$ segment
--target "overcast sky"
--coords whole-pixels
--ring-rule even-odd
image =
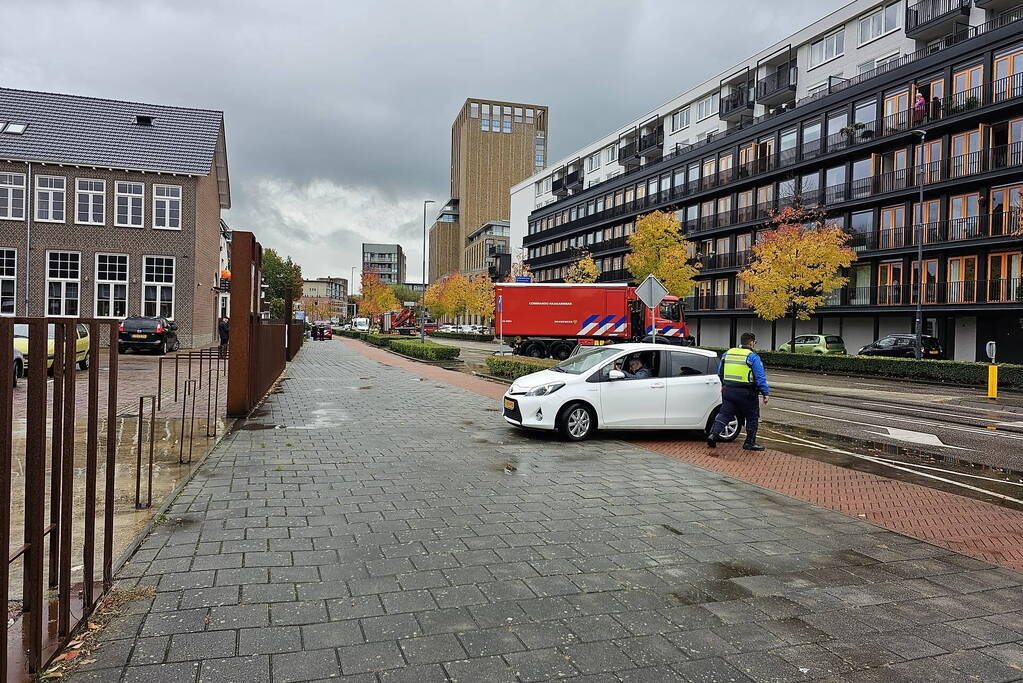
[[[450,124],[467,96],[549,105],[551,161],[558,159],[841,6],[848,0],[365,0],[242,1],[2,0],[3,38],[0,42],[0,82],[2,86],[224,110],[234,207],[223,216],[234,229],[252,230],[263,244],[295,257],[307,277],[348,276],[361,259],[361,242],[400,242],[408,255],[408,279],[421,277],[422,200],[449,198]]]

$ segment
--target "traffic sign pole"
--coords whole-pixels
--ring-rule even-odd
[[[657,328],[656,321],[655,309],[665,297],[669,293],[664,286],[652,273],[636,288],[637,297],[650,309],[652,343],[656,343]]]

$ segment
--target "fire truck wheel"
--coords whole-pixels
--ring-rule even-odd
[[[575,345],[567,342],[560,342],[562,343],[555,344],[551,351],[551,357],[559,361],[563,361],[570,357]]]
[[[523,355],[535,358],[547,358],[547,352],[545,346],[541,343],[534,342],[527,345],[523,351]]]

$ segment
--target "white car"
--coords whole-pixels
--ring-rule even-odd
[[[507,422],[520,427],[544,430],[559,430],[567,440],[580,441],[590,436],[597,430],[710,430],[721,404],[721,383],[717,373],[719,358],[713,351],[642,342],[599,347],[576,355],[548,369],[517,378],[503,398],[503,414]],[[733,420],[722,432],[720,441],[734,441],[739,431],[738,420]]]
[[[457,326],[449,324],[445,324],[438,327],[438,332],[445,333],[452,333],[457,332]]]

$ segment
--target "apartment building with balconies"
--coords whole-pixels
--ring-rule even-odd
[[[230,232],[221,221],[221,211],[231,206],[223,112],[218,111],[0,88],[0,315],[101,318],[119,320],[129,316],[160,316],[176,321],[182,346],[199,346],[215,342],[217,315],[227,312],[220,275],[227,267],[225,254]]]
[[[338,321],[346,317],[348,306],[348,282],[346,278],[334,277],[321,278],[304,280],[302,294],[299,305],[300,310],[305,312],[308,320],[329,320]]]
[[[433,282],[453,272],[483,271],[476,265],[478,253],[469,250],[469,236],[494,221],[507,221],[511,212],[509,191],[512,186],[545,168],[547,156],[547,108],[539,105],[480,99],[467,99],[454,120],[451,136],[450,199],[444,205],[430,230],[429,261],[429,281]]]
[[[362,243],[362,272],[376,274],[384,284],[393,285],[404,283],[406,276],[406,258],[401,246],[397,244],[384,244]]]
[[[724,346],[748,329],[773,348],[788,340],[788,323],[760,321],[749,308],[738,272],[745,266],[771,211],[797,202],[825,207],[829,221],[846,229],[859,258],[848,271],[849,280],[810,321],[799,321],[799,333],[825,332],[842,335],[851,349],[888,333],[912,331],[918,290],[924,306],[924,331],[940,337],[950,358],[982,360],[985,341],[1001,341],[999,358],[1023,361],[1023,292],[1020,221],[1023,186],[1023,7],[995,0],[928,0],[917,3],[856,1],[566,158],[512,189],[512,231],[524,224],[527,262],[539,281],[559,281],[583,248],[595,255],[603,281],[629,281],[623,258],[637,217],[656,209],[675,212],[702,268],[696,288],[687,301],[687,319],[700,344]],[[923,241],[923,263],[917,260],[918,239]]]
[[[509,221],[488,221],[468,235],[465,251],[465,265],[464,274],[469,277],[480,275],[484,275],[496,280],[504,279],[510,271],[510,262],[511,254],[510,250]],[[506,269],[504,261],[508,261]]]

